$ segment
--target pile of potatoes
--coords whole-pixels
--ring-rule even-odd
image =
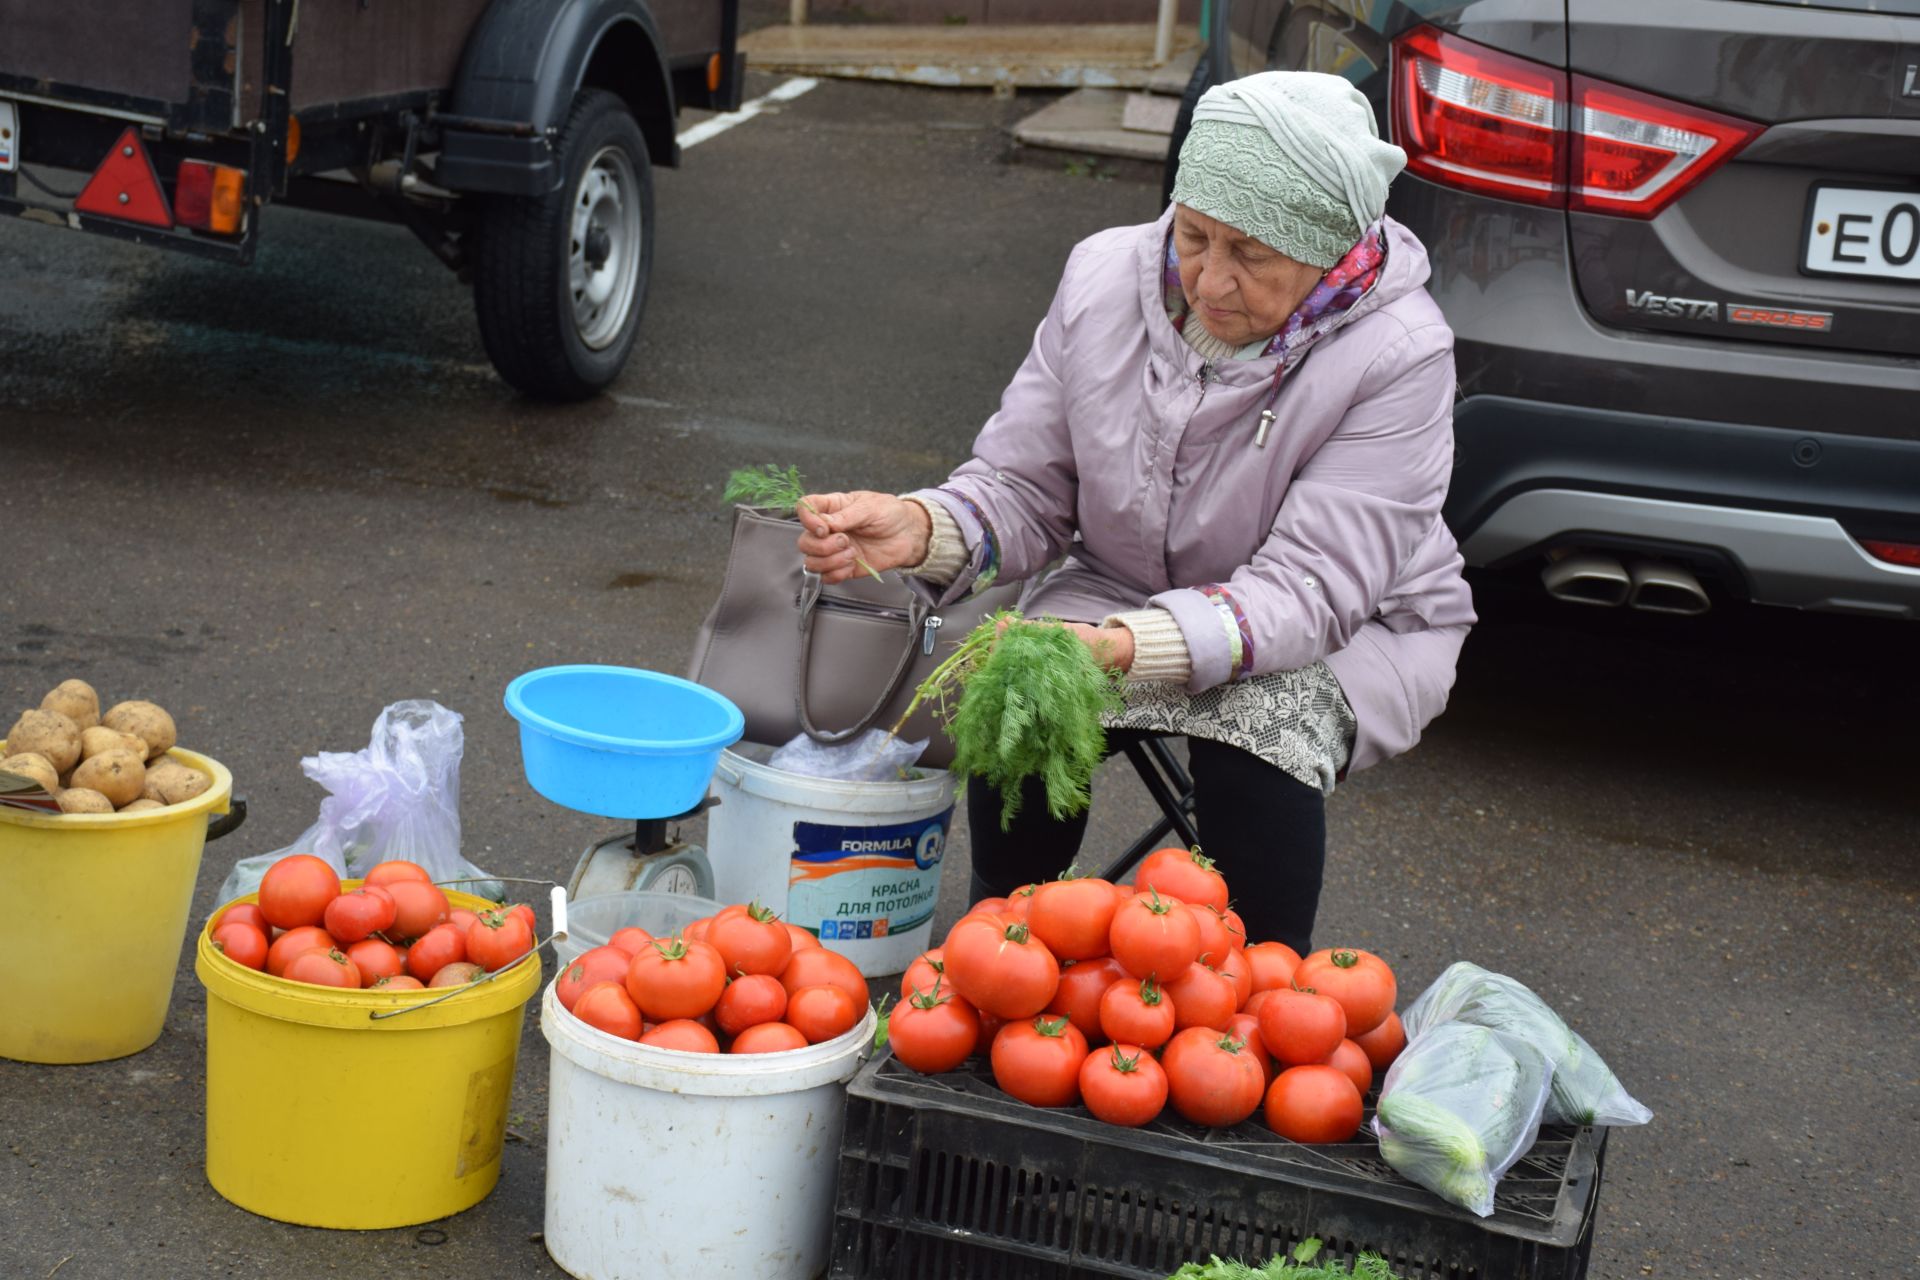
[[[124,701],[101,713],[98,693],[86,682],[70,678],[48,693],[38,708],[23,713],[7,733],[0,770],[33,778],[55,797],[64,813],[140,812],[186,802],[205,792],[213,784],[210,776],[167,755],[176,742],[176,725],[168,711],[148,701]]]

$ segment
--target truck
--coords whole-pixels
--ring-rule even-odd
[[[617,378],[636,340],[654,249],[654,168],[679,165],[675,120],[682,110],[738,110],[746,63],[737,49],[739,0],[21,0],[0,0],[0,214],[245,266],[255,258],[273,204],[402,224],[472,288],[482,342],[497,372],[525,396],[569,402],[596,396]]]

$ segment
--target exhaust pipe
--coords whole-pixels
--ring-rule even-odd
[[[1642,611],[1689,616],[1703,615],[1710,609],[1710,600],[1694,574],[1679,565],[1639,559],[1629,566],[1630,590],[1627,603]]]
[[[1542,581],[1548,593],[1556,599],[1571,603],[1615,607],[1627,602],[1632,590],[1631,576],[1617,558],[1592,552],[1566,551],[1554,555],[1542,574]]]

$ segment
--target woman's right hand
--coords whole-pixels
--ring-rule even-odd
[[[890,494],[870,491],[808,495],[796,513],[804,531],[797,543],[807,570],[819,574],[825,584],[836,584],[863,572],[860,560],[880,571],[917,565],[926,558],[931,536],[931,521],[923,507]]]

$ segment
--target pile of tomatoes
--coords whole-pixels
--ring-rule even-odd
[[[478,912],[454,907],[419,865],[400,859],[373,866],[363,883],[349,889],[323,859],[299,853],[277,860],[264,875],[255,903],[238,903],[226,908],[213,922],[211,945],[238,964],[290,981],[347,989],[409,990],[461,986],[518,960],[533,949],[536,921],[531,906],[521,904]]]
[[[923,1074],[949,1071],[984,1049],[997,1084],[1016,1099],[1045,1108],[1083,1104],[1101,1121],[1133,1127],[1151,1122],[1169,1104],[1188,1121],[1212,1128],[1240,1124],[1261,1109],[1271,1129],[1298,1142],[1327,1143],[1349,1140],[1361,1125],[1364,1094],[1406,1043],[1394,1005],[1397,984],[1387,963],[1369,952],[1339,947],[1301,956],[1279,941],[1249,942],[1222,875],[1198,850],[1167,848],[1148,855],[1130,887],[1092,878],[1060,879],[976,903],[937,947],[917,959],[902,979],[901,1002],[890,1018],[889,1038],[896,1058]]]
[[[870,1002],[866,980],[851,960],[824,949],[810,932],[784,922],[758,903],[732,905],[669,936],[656,937],[637,927],[624,928],[565,967],[555,985],[556,999],[575,1017],[604,1032],[654,1047],[700,1053],[767,1053],[801,1048],[843,1036],[861,1022]]]

